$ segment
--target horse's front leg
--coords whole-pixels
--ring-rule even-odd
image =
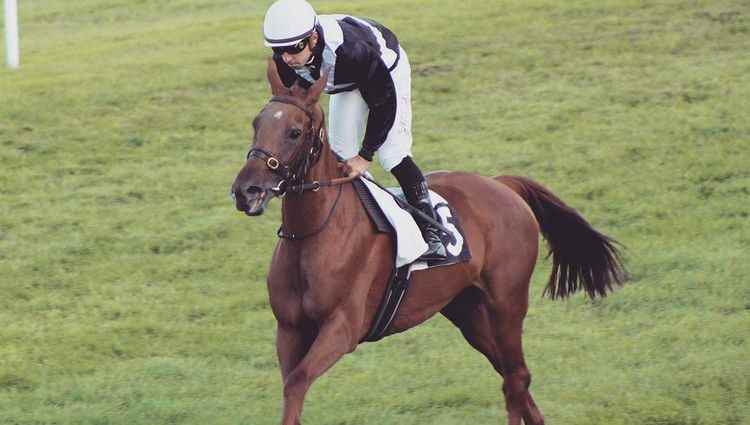
[[[315,379],[321,375],[332,366],[345,354],[354,350],[357,344],[356,337],[345,315],[341,312],[335,312],[327,320],[322,323],[316,337],[309,349],[296,366],[291,369],[284,377],[284,386],[283,393],[284,401],[282,425],[299,425],[305,395]],[[284,372],[284,366],[282,366],[282,375]],[[288,360],[292,360],[292,356],[289,356]]]
[[[315,337],[317,331],[312,327],[307,328],[294,326],[278,322],[277,326],[276,345],[280,369],[283,381],[285,381],[287,377],[296,366],[300,363],[302,359],[309,350]]]

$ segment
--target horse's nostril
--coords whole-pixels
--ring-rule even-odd
[[[257,186],[248,186],[245,190],[248,195],[257,195],[263,192],[263,189]]]

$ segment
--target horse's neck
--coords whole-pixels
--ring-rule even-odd
[[[282,225],[285,232],[300,235],[308,234],[320,228],[329,216],[339,194],[339,187],[335,186],[313,191],[309,190],[301,194],[289,194],[284,197],[282,204]],[[322,182],[341,177],[336,158],[326,143],[322,149],[321,156],[317,163],[311,169],[305,178],[305,182],[318,181]]]

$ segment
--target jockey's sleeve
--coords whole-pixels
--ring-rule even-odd
[[[280,77],[284,85],[288,88],[292,86],[296,81],[300,85],[305,88],[309,88],[311,85],[311,83],[302,78],[297,75],[292,68],[288,66],[278,54],[273,54],[273,59],[275,63]]]
[[[395,87],[390,73],[377,50],[364,43],[356,43],[350,53],[349,59],[356,73],[358,81],[356,81],[362,96],[369,108],[369,114],[365,134],[359,154],[363,158],[371,161],[374,154],[385,141],[389,132],[395,121],[397,101]]]

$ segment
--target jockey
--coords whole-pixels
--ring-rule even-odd
[[[345,15],[318,15],[306,0],[278,0],[270,6],[265,16],[263,32],[266,46],[273,48],[273,57],[283,83],[289,88],[295,83],[307,88],[320,77],[321,70],[328,69],[328,81],[324,91],[329,94],[329,139],[332,150],[347,162],[349,176],[360,175],[368,169],[376,151],[380,165],[395,176],[410,204],[431,217],[437,218],[429,199],[427,183],[421,171],[412,159],[411,108],[411,71],[407,55],[392,32],[378,23],[371,20]],[[440,259],[446,257],[446,250],[440,239],[438,229],[427,220],[415,218],[429,247],[422,259]]]

